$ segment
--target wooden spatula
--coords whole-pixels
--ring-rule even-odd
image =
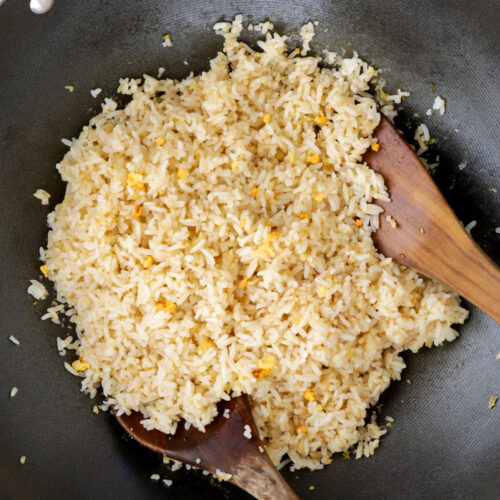
[[[175,435],[168,435],[158,431],[147,431],[140,422],[144,418],[141,413],[134,412],[129,415],[117,416],[117,420],[130,436],[151,450],[215,474],[224,473],[232,475],[229,481],[261,500],[299,500],[296,495],[273,465],[259,439],[257,429],[253,420],[249,403],[246,395],[226,401],[221,401],[218,406],[218,415],[203,433],[192,427],[186,430],[181,421]]]
[[[386,210],[380,217],[380,227],[373,235],[374,243],[382,254],[444,283],[481,309],[500,324],[500,268],[482,251],[465,230],[415,153],[388,119],[382,115],[381,121],[374,134],[380,146],[379,151],[368,150],[364,157],[368,165],[383,176],[391,198],[390,202],[376,202]],[[395,230],[386,219],[387,214],[391,216],[398,222]]]

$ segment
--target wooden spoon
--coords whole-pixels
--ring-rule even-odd
[[[411,148],[388,119],[382,115],[381,121],[374,134],[380,146],[380,151],[368,150],[363,158],[371,168],[383,176],[391,198],[390,202],[376,201],[385,211],[380,217],[380,227],[373,235],[373,239],[380,252],[396,261],[444,283],[484,311],[496,321],[500,323],[500,268],[485,254],[464,229],[427,171]],[[391,216],[398,222],[395,230],[386,219],[387,214]]]
[[[258,437],[258,432],[253,419],[249,402],[246,395],[218,403],[218,415],[206,428],[204,433],[193,427],[186,430],[180,421],[175,435],[168,435],[156,430],[147,431],[140,422],[143,418],[142,413],[134,412],[129,415],[116,416],[117,420],[130,436],[151,450],[215,474],[222,472],[232,475],[229,481],[261,500],[298,500],[299,498],[293,491],[273,465]],[[248,435],[247,426],[251,429],[251,438],[245,437],[244,432]],[[228,419],[223,415],[229,412]]]

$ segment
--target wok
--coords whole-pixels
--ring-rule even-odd
[[[424,118],[437,142],[432,154],[441,157],[435,179],[463,223],[478,221],[471,234],[498,264],[500,257],[500,236],[494,229],[500,226],[499,107],[499,3],[487,0],[369,1],[365,0],[241,1],[165,0],[121,1],[87,0],[83,2],[57,0],[50,12],[40,17],[30,13],[27,0],[8,0],[0,6],[0,258],[2,273],[0,296],[0,497],[8,499],[65,499],[248,498],[230,484],[218,484],[193,471],[168,472],[159,458],[126,438],[110,414],[92,414],[93,401],[78,391],[78,381],[64,369],[54,340],[65,333],[54,323],[39,321],[44,309],[25,293],[30,279],[39,276],[38,248],[46,243],[46,215],[63,197],[64,187],[54,167],[67,150],[60,138],[73,138],[98,110],[103,97],[113,96],[120,76],[156,75],[159,65],[166,68],[165,76],[180,78],[205,69],[223,42],[212,31],[213,22],[242,13],[247,21],[273,20],[278,31],[295,33],[291,41],[298,42],[298,29],[307,19],[320,21],[312,48],[318,52],[327,47],[350,54],[356,49],[364,59],[383,69],[390,90],[401,88],[412,93],[403,105],[398,125],[407,132]],[[405,357],[408,365],[401,382],[394,383],[382,398],[381,419],[388,414],[396,420],[373,457],[356,461],[335,457],[332,465],[321,471],[282,472],[301,498],[330,499],[387,499],[496,498],[500,489],[500,408],[488,409],[488,400],[500,387],[500,362],[494,358],[500,347],[499,325],[468,303],[471,314],[457,341]],[[438,93],[447,99],[446,115],[424,116]],[[43,207],[31,194],[39,187],[52,193],[50,207]],[[174,480],[170,489],[148,479],[153,472]],[[163,34],[169,32],[174,47],[162,48]],[[88,92],[98,86],[104,90],[95,100]],[[7,341],[11,334],[22,343],[18,347]],[[15,398],[8,398],[13,385],[20,389]],[[20,455],[28,457],[24,466],[19,463]],[[254,43],[257,34],[245,38]],[[74,85],[72,93],[64,85]]]

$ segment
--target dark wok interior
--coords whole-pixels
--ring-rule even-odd
[[[218,484],[193,471],[169,472],[159,457],[130,441],[109,414],[92,414],[93,402],[78,390],[78,381],[65,371],[54,340],[64,334],[60,326],[39,320],[46,304],[34,306],[26,291],[29,281],[39,275],[38,248],[46,243],[46,215],[63,197],[64,187],[54,167],[67,150],[60,138],[73,138],[97,111],[104,96],[113,96],[120,76],[156,75],[159,65],[166,68],[165,76],[180,78],[205,69],[223,42],[210,29],[215,21],[243,13],[246,21],[272,20],[280,32],[294,31],[293,43],[297,43],[299,27],[307,20],[319,20],[313,50],[357,50],[363,58],[382,68],[390,90],[401,88],[412,93],[403,104],[399,125],[407,132],[418,123],[417,112],[437,139],[431,157],[439,154],[441,163],[435,179],[463,223],[478,221],[471,235],[496,262],[500,261],[500,236],[494,229],[500,226],[499,105],[499,3],[494,0],[444,0],[400,1],[322,0],[286,1],[125,0],[121,1],[87,0],[83,2],[56,0],[52,11],[40,17],[30,13],[27,0],[8,0],[0,6],[0,260],[2,268],[0,311],[0,499],[131,499],[250,498],[230,484]],[[373,458],[355,461],[336,456],[332,465],[318,472],[284,470],[285,477],[302,499],[428,498],[496,498],[500,489],[500,408],[488,409],[488,398],[500,388],[500,362],[494,358],[500,347],[500,326],[468,303],[472,313],[456,342],[406,357],[408,365],[401,382],[394,383],[383,397],[380,418],[390,415],[396,420]],[[438,93],[447,100],[447,113],[426,118],[425,113]],[[50,205],[44,208],[31,194],[39,187],[52,193]],[[170,489],[148,478],[153,472],[174,480]],[[161,47],[163,33],[171,33],[173,48]],[[100,87],[104,92],[95,100],[88,90]],[[20,339],[20,347],[8,341],[9,334]],[[9,398],[11,387],[20,388],[16,398]],[[64,85],[74,85],[74,92],[65,91]],[[20,465],[19,456],[26,455],[26,464]],[[468,167],[460,171],[458,164],[465,161]]]

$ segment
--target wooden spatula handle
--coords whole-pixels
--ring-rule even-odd
[[[443,253],[446,253],[446,261],[441,262],[441,269],[437,269],[434,273],[435,277],[452,288],[481,309],[498,323],[500,323],[500,271],[497,265],[491,261],[485,253],[468,237],[460,236],[454,241],[447,244],[443,249]]]
[[[273,465],[265,453],[263,453],[261,458],[254,455],[248,455],[248,461],[238,463],[237,473],[233,475],[232,482],[255,497],[260,500],[299,500],[299,498],[285,481],[281,475]]]
[[[383,116],[375,133],[381,148],[377,152],[370,150],[365,154],[365,160],[371,168],[383,176],[391,197],[391,202],[378,202],[385,210],[380,219],[380,229],[372,236],[377,248],[385,255],[449,286],[500,323],[500,269],[479,247],[464,229],[430,176],[414,152],[387,118]],[[387,214],[391,216],[398,222],[394,229],[386,219]]]
[[[500,324],[500,269],[479,247],[466,232],[453,213],[446,215],[443,207],[433,206],[436,219],[419,217],[411,221],[400,218],[402,232],[406,229],[413,234],[407,238],[402,238],[395,254],[394,259],[428,276],[438,280],[450,287],[482,310]],[[385,255],[391,254],[379,240],[376,234],[374,238],[377,245]],[[445,221],[446,231],[442,229],[439,221]],[[420,227],[424,228],[424,234],[419,233]]]
[[[220,438],[225,438],[225,449],[231,449],[230,455],[233,459],[227,464],[227,468],[232,474],[231,482],[261,500],[299,500],[299,498],[274,466],[271,461],[258,437],[258,430],[252,417],[250,400],[245,396],[237,399],[237,405],[233,408],[229,425],[225,426]],[[234,438],[241,435],[241,430],[245,425],[250,427],[252,436],[238,439]]]
[[[300,500],[274,466],[266,452],[253,419],[250,402],[247,395],[238,397],[234,397],[228,401],[221,401],[218,406],[218,415],[210,425],[202,432],[193,427],[180,426],[174,435],[167,435],[157,430],[147,431],[142,425],[143,415],[137,411],[127,415],[116,416],[118,421],[125,431],[140,443],[154,451],[215,474],[231,474],[229,481],[261,500]],[[228,412],[227,418],[223,415]]]

